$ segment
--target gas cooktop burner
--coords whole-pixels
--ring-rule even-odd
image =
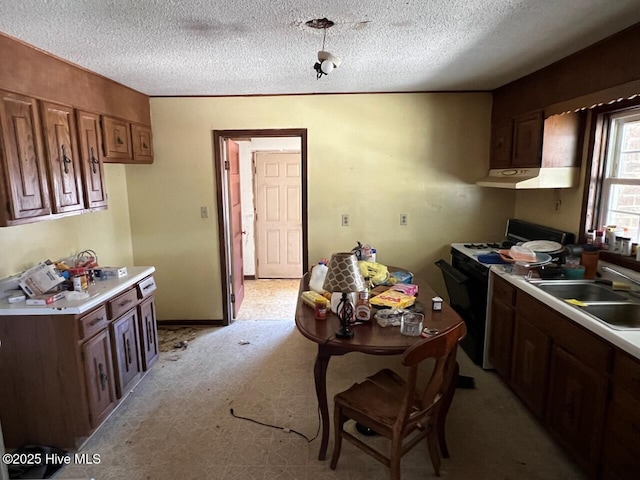
[[[481,250],[488,249],[496,249],[500,247],[500,245],[496,243],[471,243],[469,244],[464,244],[465,248]]]

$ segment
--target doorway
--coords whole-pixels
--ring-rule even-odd
[[[243,227],[243,221],[240,203],[240,191],[247,188],[240,179],[239,167],[236,161],[238,144],[254,139],[299,138],[299,159],[296,163],[298,168],[298,193],[300,205],[300,231],[298,241],[301,246],[298,254],[301,258],[300,274],[308,269],[308,230],[307,207],[307,129],[269,129],[267,130],[214,130],[214,159],[217,191],[218,221],[220,236],[221,279],[223,298],[223,325],[227,325],[235,319],[242,301],[244,288],[243,241],[237,240],[246,236],[247,232]],[[285,186],[280,189],[285,192],[292,192],[292,189]],[[278,189],[270,188],[272,197]],[[286,171],[286,161],[283,165]]]

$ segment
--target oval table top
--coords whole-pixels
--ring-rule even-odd
[[[410,346],[424,338],[420,336],[413,337],[400,334],[400,326],[381,327],[374,318],[369,324],[362,324],[353,326],[354,337],[345,339],[335,337],[335,332],[339,330],[340,324],[338,316],[329,311],[326,320],[315,320],[314,309],[306,305],[300,298],[301,292],[309,290],[308,283],[311,274],[307,273],[301,280],[295,317],[295,321],[298,329],[305,337],[332,350],[348,352],[354,351],[379,355],[388,355],[401,354]],[[418,277],[414,276],[412,283],[418,285],[418,295],[416,301],[423,305],[424,322],[423,327],[436,328],[442,333],[464,321],[447,303],[443,302],[441,311],[432,311],[431,299],[437,295],[426,281]],[[390,271],[397,271],[402,269],[394,267],[388,267]]]

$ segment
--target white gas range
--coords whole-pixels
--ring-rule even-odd
[[[509,248],[517,243],[535,240],[548,240],[558,242],[564,245],[574,242],[574,234],[511,218],[507,223],[504,241],[483,243],[451,243],[451,265],[442,259],[436,263],[442,270],[452,307],[463,317],[467,325],[467,335],[460,344],[474,363],[490,369],[485,353],[487,349],[485,348],[490,326],[487,325],[488,311],[488,297],[491,293],[489,287],[490,267],[495,263],[502,263],[495,254],[491,259],[491,254],[502,248]]]

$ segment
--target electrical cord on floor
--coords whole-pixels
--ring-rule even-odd
[[[318,406],[318,426],[317,431],[314,437],[310,439],[305,435],[293,429],[288,428],[270,424],[264,423],[254,419],[234,414],[234,408],[230,408],[230,414],[235,418],[246,420],[260,425],[281,430],[285,431],[287,433],[293,433],[298,435],[303,438],[309,443],[313,441],[318,437],[320,430],[321,423],[320,420],[320,409]]]

